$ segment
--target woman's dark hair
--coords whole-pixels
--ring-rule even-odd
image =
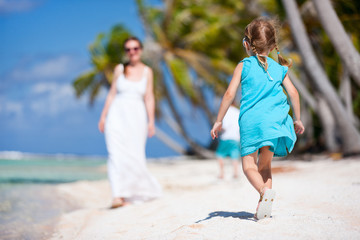
[[[137,41],[139,43],[141,50],[143,47],[142,42],[136,37],[134,36],[130,36],[132,37],[129,37],[124,41],[123,46],[125,50],[125,46],[127,42],[133,40],[133,41]]]
[[[133,36],[132,36],[128,38],[124,41],[123,46],[123,47],[125,51],[125,46],[128,41],[137,41],[139,44],[141,50],[143,47],[142,43],[137,37]],[[126,75],[127,70],[127,66],[131,63],[129,62],[125,62],[124,65],[124,75]]]

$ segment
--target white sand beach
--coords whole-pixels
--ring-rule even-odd
[[[302,161],[274,161],[273,187],[277,194],[273,207],[272,218],[261,220],[257,222],[252,218],[258,201],[258,195],[248,182],[242,172],[238,180],[232,180],[232,174],[231,163],[227,161],[226,176],[225,180],[217,180],[218,168],[216,160],[198,161],[191,160],[178,161],[171,163],[148,163],[149,168],[153,175],[158,178],[163,187],[164,193],[162,197],[154,201],[132,205],[113,210],[108,209],[111,199],[108,181],[86,182],[80,182],[58,185],[57,191],[69,200],[79,204],[82,208],[62,216],[51,239],[82,239],[86,240],[99,239],[160,239],[188,240],[207,239],[212,240],[233,239],[360,239],[360,158],[334,161],[330,159],[315,160],[310,162]]]

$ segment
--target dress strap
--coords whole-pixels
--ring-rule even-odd
[[[115,68],[115,72],[113,73],[118,74],[119,74],[119,77],[123,75],[124,75],[124,65],[120,63],[121,64],[118,64]]]
[[[122,64],[120,64],[120,70],[123,75],[124,73],[124,65]]]
[[[145,68],[143,72],[143,78],[142,76],[143,79],[147,79],[148,68],[150,67],[146,66],[145,67]]]

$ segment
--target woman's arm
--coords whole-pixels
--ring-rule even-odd
[[[211,131],[211,135],[214,140],[218,136],[218,132],[221,131],[222,123],[222,122],[227,111],[234,99],[241,80],[241,74],[243,66],[242,62],[237,65],[237,66],[234,71],[234,73],[231,81],[223,97],[219,110],[216,121]]]
[[[107,96],[105,104],[102,111],[98,125],[99,131],[103,133],[104,131],[104,127],[107,114],[113,100],[116,94],[116,84],[118,77],[122,74],[123,68],[124,67],[120,64],[115,67],[111,87]]]
[[[303,133],[305,129],[301,121],[300,114],[300,101],[298,92],[294,85],[292,83],[288,75],[286,75],[283,81],[282,85],[284,86],[285,90],[287,93],[288,94],[293,112],[293,116],[295,128],[295,132],[301,134]]]
[[[155,99],[153,89],[153,72],[151,68],[148,68],[149,70],[147,74],[148,75],[147,77],[148,81],[147,82],[146,91],[144,96],[144,100],[147,113],[148,117],[148,136],[151,137],[155,134]]]

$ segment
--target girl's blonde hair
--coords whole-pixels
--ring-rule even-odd
[[[277,52],[279,64],[286,66],[291,67],[292,62],[287,60],[281,56],[279,48],[277,42],[276,20],[271,20],[267,18],[261,17],[254,20],[246,26],[245,31],[245,40],[249,43],[253,53],[255,54],[261,66],[267,71],[268,65],[266,56],[260,55],[259,53],[267,52],[275,48]]]

